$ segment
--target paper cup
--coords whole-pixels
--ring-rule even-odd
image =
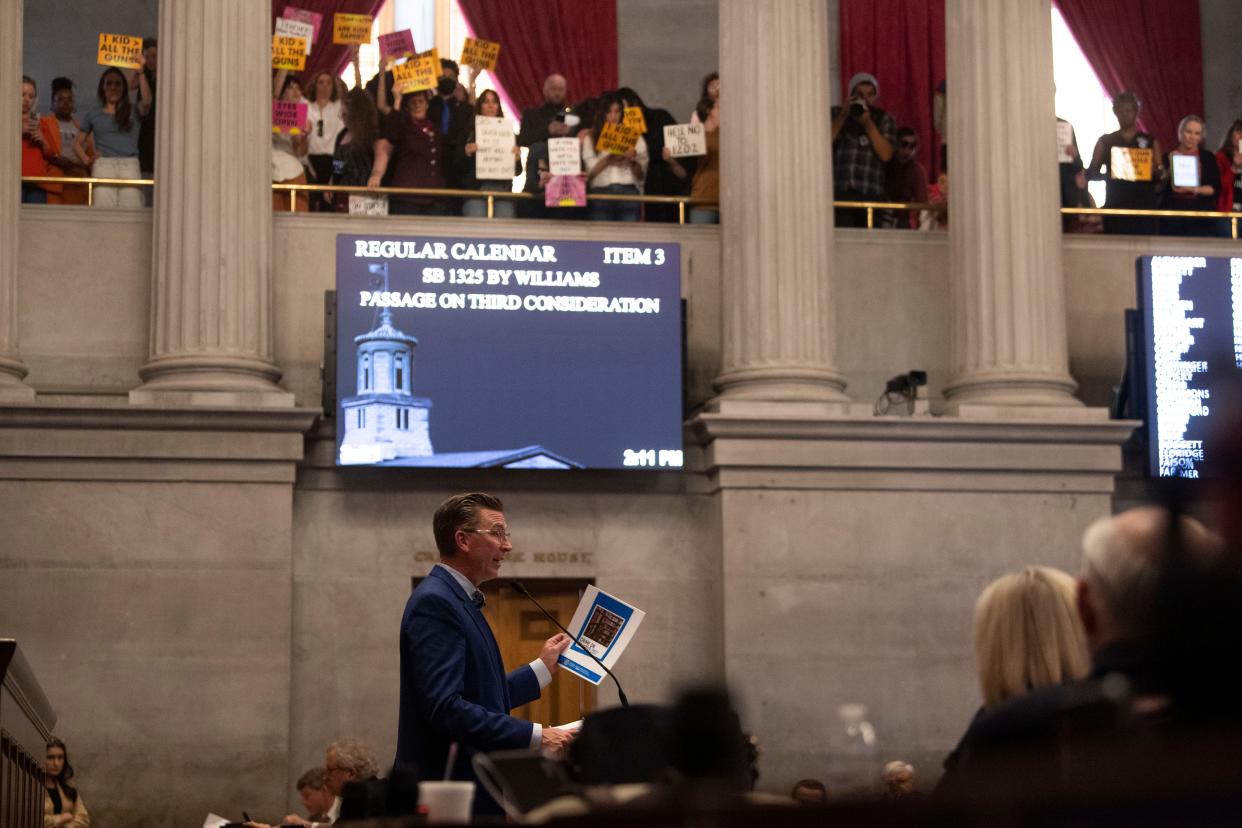
[[[473,800],[475,791],[475,783],[471,781],[426,781],[418,783],[419,805],[427,808],[427,819],[429,824],[467,824],[471,821]]]

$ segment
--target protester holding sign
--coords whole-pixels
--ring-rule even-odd
[[[476,175],[476,161],[480,147],[476,130],[477,121],[472,118],[471,127],[461,137],[455,155],[455,165],[459,188],[504,192],[512,191],[513,178],[479,180]],[[474,110],[476,118],[504,119],[504,113],[498,94],[490,89],[486,89],[478,97]],[[462,214],[468,217],[486,217],[486,201],[482,199],[468,199],[463,203]],[[503,218],[513,218],[516,211],[513,199],[494,199],[493,216]],[[521,175],[520,151],[509,132],[513,158],[513,176]],[[502,121],[508,128],[512,130],[512,121]]]
[[[307,158],[317,183],[326,183],[331,176],[332,162],[338,135],[344,129],[337,78],[331,72],[319,71],[313,78],[310,87],[314,95],[308,106],[308,151]],[[313,211],[327,211],[332,209],[329,202],[317,192],[311,202]]]
[[[1169,210],[1214,211],[1217,205],[1217,194],[1221,188],[1220,174],[1214,154],[1201,147],[1205,126],[1203,119],[1196,115],[1187,115],[1180,123],[1178,129],[1179,144],[1166,156],[1165,167],[1168,184],[1165,194],[1164,208]],[[1164,218],[1160,222],[1161,233],[1165,235],[1190,236],[1229,236],[1229,226],[1225,220],[1208,218]]]
[[[633,88],[623,87],[617,91],[627,109],[632,113],[635,108],[641,112],[641,120],[646,129],[643,137],[647,144],[650,160],[646,173],[643,190],[648,196],[677,196],[686,194],[686,182],[676,175],[664,158],[663,150],[665,146],[664,127],[677,123],[671,113],[664,109],[649,107]],[[651,203],[646,205],[645,221],[678,222],[677,204],[661,204]]]
[[[1090,179],[1106,181],[1105,208],[1155,210],[1157,202],[1156,187],[1162,175],[1162,147],[1152,134],[1140,131],[1136,125],[1141,103],[1133,92],[1123,91],[1113,100],[1113,110],[1120,128],[1115,132],[1103,136],[1098,140],[1087,172]],[[1158,232],[1155,217],[1134,216],[1103,216],[1104,233],[1148,235]],[[1134,175],[1127,174],[1123,167],[1133,171]]]
[[[139,97],[136,105],[131,105],[127,75],[116,67],[110,67],[102,73],[97,90],[98,107],[87,111],[82,117],[74,148],[77,155],[91,165],[93,178],[137,179],[141,177],[138,144],[141,127],[139,119],[148,111],[152,101],[150,88],[145,76],[140,71],[137,75]],[[94,206],[143,207],[145,202],[141,191],[134,187],[99,186],[94,188]],[[94,135],[95,152],[89,151],[86,138]]]
[[[445,165],[451,162],[445,150],[445,138],[428,118],[429,100],[425,90],[404,94],[398,109],[389,114],[375,149],[375,161],[366,186],[374,189],[382,185],[415,188],[446,188]],[[446,215],[448,211],[442,199],[422,196],[392,196],[390,200],[390,214]]]
[[[428,117],[443,136],[450,159],[455,158],[462,142],[472,130],[475,113],[474,107],[457,97],[459,66],[450,59],[441,58],[435,93],[429,104]],[[446,173],[447,186],[454,187],[460,186],[454,169],[448,169]]]
[[[302,161],[307,152],[309,127],[306,123],[296,132],[274,131],[272,135],[272,159],[271,178],[273,183],[296,184],[306,184],[307,180]],[[306,103],[301,93],[301,85],[283,69],[277,71],[273,88],[280,91],[275,99],[293,104]],[[290,196],[288,192],[272,190],[273,210],[278,212],[290,210]],[[294,211],[305,212],[309,210],[309,197],[305,191],[299,191],[294,198]]]
[[[145,37],[142,44],[142,53],[145,65],[140,71],[145,77],[151,93],[151,104],[146,114],[140,117],[139,152],[140,168],[144,178],[154,178],[154,165],[157,94],[158,48],[157,38]],[[151,191],[147,191],[145,195],[150,195]],[[131,82],[131,88],[136,85]]]
[[[691,176],[690,195],[694,202],[689,211],[689,222],[693,224],[719,224],[719,177],[720,173],[719,136],[719,99],[705,96],[697,104],[695,122],[703,127],[707,154],[699,158],[676,158],[669,147],[665,146],[663,154],[674,174],[683,179]]]
[[[589,216],[590,220],[639,221],[641,217],[641,204],[637,202],[598,201],[590,198],[591,195],[609,194],[622,195],[638,195],[642,193],[648,162],[647,144],[640,135],[632,148],[621,154],[597,151],[597,144],[608,125],[619,126],[623,121],[624,101],[614,93],[607,93],[601,97],[592,131],[581,136],[582,157],[587,174]]]

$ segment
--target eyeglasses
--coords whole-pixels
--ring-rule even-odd
[[[513,536],[506,527],[498,529],[464,529],[461,531],[483,534],[488,534],[493,536],[501,542],[512,542]]]
[[[904,140],[900,142],[902,147],[912,149],[917,148],[919,142],[915,141],[906,141]]]

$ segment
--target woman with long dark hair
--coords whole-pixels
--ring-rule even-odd
[[[587,174],[589,219],[639,222],[641,215],[641,204],[637,202],[607,201],[591,201],[589,194],[637,195],[642,194],[648,160],[648,151],[644,140],[640,135],[635,146],[624,154],[597,152],[596,146],[605,124],[620,124],[623,119],[624,102],[613,92],[600,97],[592,131],[581,134],[581,155]]]
[[[366,186],[374,161],[374,146],[379,134],[379,114],[371,97],[360,84],[344,95],[341,114],[345,127],[337,136],[331,170],[331,183],[346,186]],[[345,193],[334,193],[333,201],[336,212],[349,212],[349,195]]]
[[[47,742],[44,775],[46,793],[44,800],[43,828],[90,828],[90,818],[80,793],[72,783],[74,771],[68,759],[65,743],[56,737]]]
[[[457,142],[455,165],[460,188],[505,192],[512,191],[513,179],[479,180],[476,175],[476,158],[477,148],[474,117],[463,122],[464,140]],[[503,108],[499,96],[494,90],[486,89],[477,98],[474,108],[474,115],[490,118],[504,118]],[[463,202],[462,212],[465,217],[486,217],[486,199],[468,199]],[[509,198],[494,199],[493,217],[512,218],[515,214],[515,202]],[[515,143],[514,148],[514,176],[521,173],[520,151]]]
[[[139,91],[137,104],[130,103],[130,82],[120,69],[110,66],[102,73],[97,89],[98,107],[87,111],[80,119],[80,129],[73,142],[77,155],[91,165],[92,176],[97,178],[136,179],[141,177],[138,144],[141,127],[140,119],[149,109],[152,101],[150,87],[145,75],[140,72],[134,73]],[[99,186],[94,189],[94,206],[142,207],[146,203],[138,187]],[[86,138],[92,134],[96,140],[93,154],[87,147]]]

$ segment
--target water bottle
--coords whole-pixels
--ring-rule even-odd
[[[874,796],[877,792],[880,773],[878,745],[874,728],[867,718],[867,707],[860,703],[847,703],[839,706],[837,710],[838,722],[829,740],[830,755],[829,759],[828,792],[831,798],[844,797]]]

